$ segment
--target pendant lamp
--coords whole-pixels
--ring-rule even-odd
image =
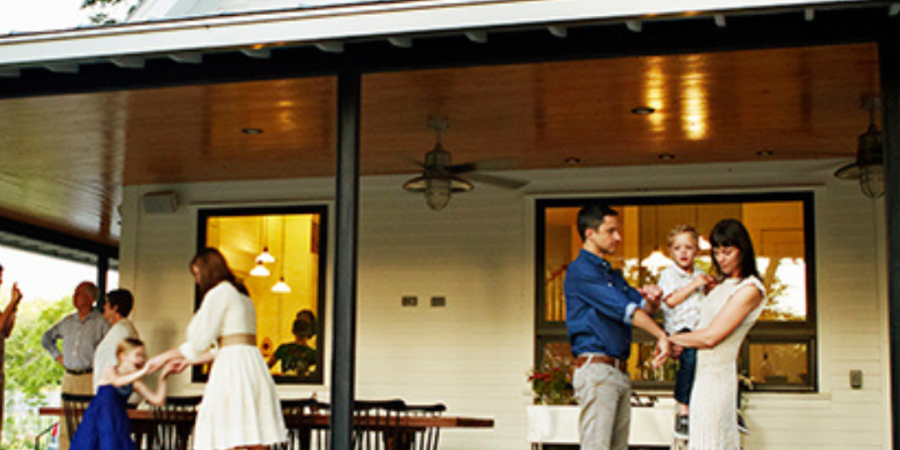
[[[286,294],[291,292],[290,286],[285,282],[284,275],[284,268],[286,261],[285,256],[286,228],[286,223],[285,216],[282,216],[282,226],[281,265],[281,274],[280,279],[271,289],[272,293]]]
[[[271,263],[275,262],[275,258],[270,253],[267,245],[268,241],[267,238],[267,234],[266,217],[264,216],[261,221],[262,227],[261,235],[261,239],[264,243],[262,252],[256,257],[256,263]]]

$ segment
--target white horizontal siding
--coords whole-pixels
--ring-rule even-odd
[[[363,180],[360,206],[357,359],[357,394],[365,398],[403,398],[411,402],[445,402],[453,414],[494,417],[497,426],[491,430],[447,430],[441,437],[442,449],[525,449],[525,406],[531,401],[525,374],[532,364],[534,320],[533,277],[533,202],[536,198],[642,192],[648,195],[773,190],[764,186],[805,186],[816,191],[816,235],[820,392],[808,394],[751,394],[746,415],[753,433],[744,440],[747,450],[889,449],[888,358],[883,253],[883,216],[877,204],[863,198],[854,183],[834,180],[829,173],[840,163],[819,161],[766,164],[675,166],[509,173],[532,182],[520,192],[478,186],[475,191],[454,197],[444,212],[428,211],[421,196],[405,193],[398,187],[407,177],[371,177]],[[195,249],[197,205],[245,205],[269,201],[332,201],[333,179],[126,187],[122,249],[122,285],[136,290],[135,321],[153,354],[179,343],[192,312],[194,290],[186,266]],[[176,189],[188,205],[176,214],[152,216],[138,213],[142,192]],[[283,397],[307,395],[314,389],[327,400],[327,387],[280,387]],[[864,389],[849,388],[849,370],[863,370]],[[177,377],[172,391],[199,390],[203,386],[189,386],[183,374]],[[418,295],[419,307],[401,308],[399,300],[406,295]],[[445,296],[447,307],[430,308],[430,296]]]

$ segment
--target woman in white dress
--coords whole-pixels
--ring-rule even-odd
[[[701,317],[697,331],[672,335],[670,341],[679,346],[697,348],[697,368],[691,399],[689,445],[692,450],[741,450],[740,439],[736,421],[737,377],[736,359],[744,338],[759,316],[764,306],[765,290],[759,276],[754,250],[747,230],[738,220],[726,219],[717,223],[709,236],[713,251],[713,263],[719,278],[717,286],[708,294],[701,307]]]
[[[237,281],[220,252],[212,248],[205,248],[191,262],[190,267],[204,300],[187,327],[187,342],[152,358],[147,363],[151,370],[177,360],[177,368],[182,370],[189,365],[213,363],[199,409],[193,437],[193,450],[261,449],[287,440],[282,410],[274,382],[256,342],[256,315],[254,306],[244,286]]]

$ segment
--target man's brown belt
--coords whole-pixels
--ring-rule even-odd
[[[221,336],[218,340],[218,346],[223,347],[233,345],[248,345],[257,346],[257,340],[255,334],[231,334],[229,335]]]
[[[627,362],[623,360],[603,355],[584,355],[576,358],[576,364],[577,368],[581,368],[583,365],[587,364],[600,363],[612,366],[627,374]]]

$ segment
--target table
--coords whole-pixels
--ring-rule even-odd
[[[411,416],[399,418],[391,426],[386,426],[383,421],[373,426],[367,425],[365,418],[355,418],[355,428],[362,430],[372,430],[380,433],[386,428],[390,428],[401,434],[412,434],[428,428],[493,428],[494,420],[490,418],[479,418],[455,416],[423,416]],[[152,410],[140,409],[128,409],[127,413],[132,422],[135,434],[142,440],[152,431],[155,425],[155,418]],[[307,430],[324,430],[330,428],[330,416],[327,412],[303,416],[302,425]],[[63,411],[61,407],[40,407],[39,414],[49,416],[63,416]],[[302,438],[307,444],[310,438]],[[301,443],[301,448],[308,448],[308,444],[304,447]],[[190,419],[192,427],[194,418]]]
[[[493,428],[494,420],[490,418],[478,418],[455,416],[416,416],[400,419],[400,426],[414,428],[427,427],[450,428]],[[154,421],[153,411],[144,409],[127,409],[127,415],[134,421]],[[328,428],[330,424],[330,417],[328,413],[323,413],[308,417],[308,424],[317,428]],[[39,407],[39,415],[62,417],[63,412],[61,407]]]

